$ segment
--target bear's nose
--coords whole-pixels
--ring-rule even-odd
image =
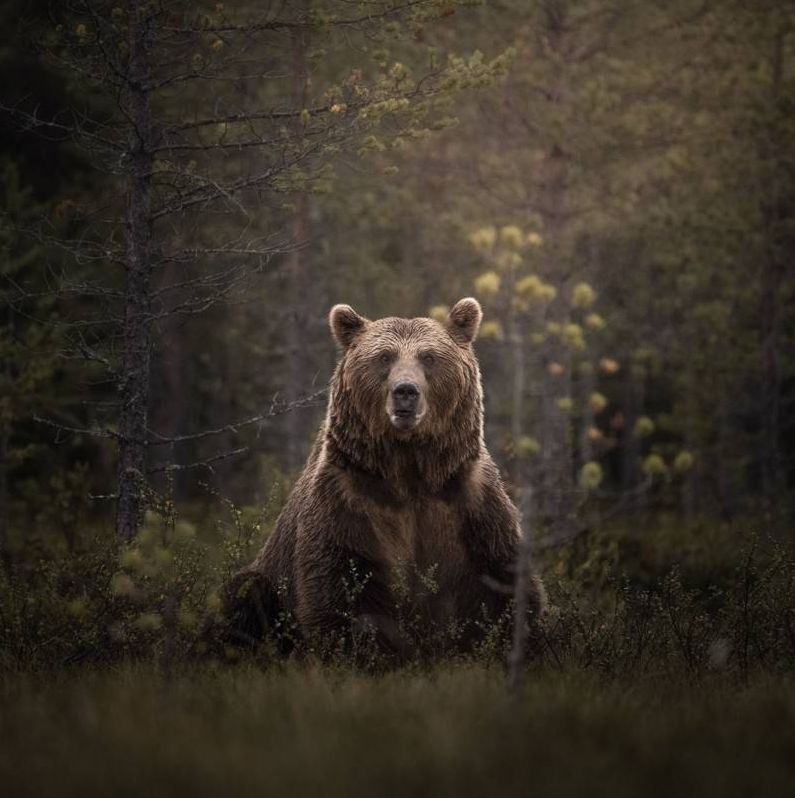
[[[414,382],[402,381],[397,384],[393,389],[393,397],[395,413],[398,415],[407,415],[415,412],[420,393],[419,387]]]

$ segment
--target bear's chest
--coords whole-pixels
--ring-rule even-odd
[[[461,540],[462,517],[458,508],[443,500],[432,498],[422,498],[397,506],[380,506],[367,502],[363,507],[377,552],[376,556],[387,568],[412,582],[428,578],[438,583],[440,587],[458,578],[465,565],[465,553]]]

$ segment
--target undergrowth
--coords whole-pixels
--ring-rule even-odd
[[[747,531],[743,525],[691,528],[685,536],[674,523],[659,520],[657,529],[640,534],[626,529],[604,530],[547,555],[540,563],[551,605],[540,629],[532,667],[558,672],[592,672],[615,680],[645,676],[694,679],[717,671],[745,681],[755,674],[791,673],[795,667],[795,556],[790,545]],[[222,517],[201,526],[176,517],[170,504],[149,512],[138,539],[119,547],[108,533],[87,532],[67,551],[53,552],[40,544],[19,549],[0,571],[0,668],[7,671],[47,670],[83,664],[106,665],[127,661],[150,662],[167,671],[207,658],[229,663],[247,657],[265,666],[274,663],[274,639],[258,647],[208,646],[214,630],[222,627],[222,590],[231,575],[248,560],[270,530],[266,516],[226,504]],[[510,618],[489,627],[482,618],[449,619],[442,625],[428,624],[418,609],[417,598],[437,590],[433,571],[397,575],[395,616],[407,640],[417,641],[416,652],[407,663],[426,668],[447,661],[504,662]],[[351,634],[346,641],[300,642],[292,619],[284,618],[275,633],[289,639],[293,660],[325,659],[340,667],[355,665],[376,669],[384,665],[362,629],[354,628],[355,613],[350,612]],[[480,625],[480,646],[467,658],[453,653],[466,624]],[[369,575],[352,572],[340,587],[353,602]],[[681,539],[689,540],[689,550],[676,549]]]

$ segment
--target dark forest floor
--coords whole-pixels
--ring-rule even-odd
[[[506,693],[504,675],[498,668],[460,666],[373,676],[293,665],[266,671],[240,665],[178,673],[168,680],[148,666],[130,666],[49,676],[4,676],[0,682],[0,792],[7,796],[316,795],[320,796],[443,795],[506,795],[717,796],[795,795],[795,683],[791,678],[760,676],[743,685],[720,675],[678,684],[648,676],[634,683],[602,682],[590,674],[529,672],[522,695],[514,700]]]

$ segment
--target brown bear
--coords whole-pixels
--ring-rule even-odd
[[[227,594],[226,612],[238,636],[250,641],[272,632],[285,634],[291,616],[301,637],[327,646],[365,628],[381,650],[403,658],[413,646],[400,622],[400,597],[407,595],[415,602],[414,630],[423,636],[423,622],[438,628],[456,622],[458,645],[467,648],[496,620],[508,615],[511,586],[519,532],[518,512],[504,490],[500,475],[484,444],[481,376],[472,346],[483,315],[478,301],[467,297],[454,306],[444,324],[429,318],[385,318],[371,322],[346,305],[333,306],[328,320],[342,352],[331,383],[327,413],[306,466],[280,515],[274,531],[252,563],[237,574]],[[540,613],[544,598],[540,580],[532,579],[531,611]]]

